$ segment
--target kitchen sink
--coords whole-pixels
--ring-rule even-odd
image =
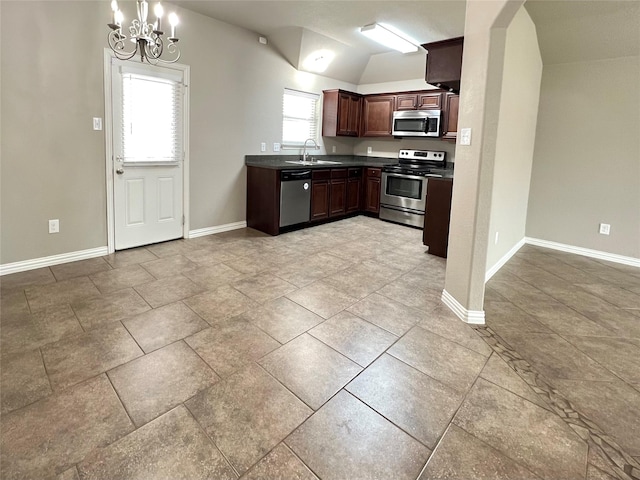
[[[338,165],[342,162],[323,160],[304,161],[302,160],[296,160],[294,161],[285,161],[285,163],[289,163],[293,164],[309,166],[316,165]]]

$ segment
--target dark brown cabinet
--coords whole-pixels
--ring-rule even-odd
[[[330,170],[314,170],[312,173],[311,196],[311,207],[310,217],[311,222],[323,220],[329,218],[330,178]]]
[[[271,235],[278,235],[279,231],[280,205],[280,170],[256,167],[247,167],[247,226]]]
[[[329,216],[332,217],[341,216],[345,215],[346,211],[347,183],[347,169],[331,169],[331,175],[329,197]]]
[[[368,95],[363,98],[363,112],[362,131],[361,136],[376,137],[387,137],[391,136],[392,128],[392,120],[395,103],[395,95]]]
[[[348,214],[357,212],[361,209],[362,185],[362,168],[349,168],[348,171],[347,187],[346,206],[346,213]]]
[[[326,137],[344,136],[359,137],[392,137],[393,117],[393,111],[412,110],[442,110],[443,139],[455,139],[457,135],[458,96],[438,90],[431,90],[367,95],[362,95],[342,90],[324,90],[323,102],[322,135]]]
[[[409,110],[437,110],[442,108],[442,95],[441,91],[436,93],[430,93],[400,94],[396,96],[396,104],[395,109],[396,111]]]
[[[381,183],[381,168],[373,168],[367,167],[365,170],[365,183],[364,206],[363,210],[370,213],[379,214]]]
[[[444,115],[443,122],[442,139],[456,140],[457,136],[458,124],[459,100],[459,95],[455,94],[446,94],[445,99],[445,107],[443,113]]]
[[[459,93],[460,85],[464,36],[421,45],[427,50],[426,69],[425,77],[426,82],[439,88],[457,93]]]
[[[359,136],[359,129],[361,116],[362,102],[362,96],[358,94],[341,90],[328,90],[323,92],[323,105],[322,136],[330,137],[341,136],[351,136],[355,137]]]
[[[429,178],[427,186],[427,196],[425,216],[425,221],[423,233],[423,244],[429,247],[428,253],[445,258],[447,257],[452,191],[452,179]]]

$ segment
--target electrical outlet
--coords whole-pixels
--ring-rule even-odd
[[[599,226],[599,233],[605,235],[609,235],[610,233],[610,224],[606,224],[602,223]]]
[[[262,152],[266,152],[267,147],[266,146],[266,142],[262,142],[260,147],[260,151]]]
[[[372,147],[367,147],[367,152],[368,154],[372,153]]]
[[[496,232],[495,235],[494,244],[496,244],[497,246],[499,239],[499,232]]]
[[[334,146],[336,145],[332,146],[332,153],[336,153],[336,146]]]
[[[279,152],[281,148],[281,144],[276,142],[277,143],[273,143],[273,151],[275,152]]]
[[[49,222],[49,234],[58,233],[59,233],[59,220],[57,219],[50,219]]]
[[[102,118],[98,117],[93,117],[93,130],[97,130],[98,131],[102,130]]]

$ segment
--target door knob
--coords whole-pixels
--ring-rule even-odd
[[[116,172],[118,175],[122,175],[124,173],[124,169],[122,168],[118,168],[117,170],[116,168]]]

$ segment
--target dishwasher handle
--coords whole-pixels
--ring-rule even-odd
[[[281,181],[289,181],[298,180],[311,179],[311,170],[282,170],[281,173]]]

